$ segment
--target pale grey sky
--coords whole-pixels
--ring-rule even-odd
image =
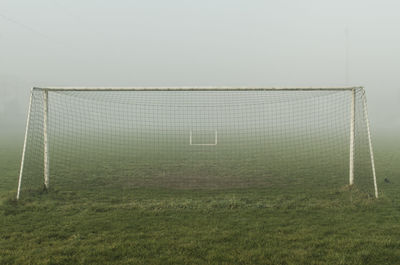
[[[289,1],[201,0],[138,1],[72,0],[0,0],[0,120],[16,116],[16,124],[23,124],[29,88],[34,85],[97,86],[160,86],[173,85],[282,86],[309,86],[362,85],[366,87],[370,106],[371,121],[374,129],[400,127],[400,78],[398,72],[400,68],[400,2],[385,0],[379,1],[343,0],[329,1],[317,0]],[[345,33],[348,28],[348,43],[349,79],[346,85],[346,40]]]

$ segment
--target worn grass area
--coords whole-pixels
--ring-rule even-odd
[[[393,138],[376,142],[376,155],[381,198],[377,200],[365,197],[362,193],[346,188],[324,187],[312,193],[304,192],[290,192],[270,187],[221,190],[172,190],[158,188],[148,189],[120,189],[109,187],[72,191],[57,189],[46,192],[33,192],[17,203],[14,199],[21,150],[12,142],[0,146],[0,264],[219,264],[398,264],[400,255],[400,163],[399,141]]]

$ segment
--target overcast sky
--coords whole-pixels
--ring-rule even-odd
[[[0,0],[0,119],[9,119],[16,113],[16,124],[23,124],[29,89],[32,85],[83,86],[192,86],[219,86],[326,86],[361,85],[367,88],[371,118],[374,129],[400,127],[400,2],[384,0],[378,1],[359,1],[343,0],[329,1],[317,0],[287,1],[203,0],[199,1],[183,0],[156,1],[152,0],[131,1],[123,0],[110,1],[102,0]],[[346,75],[346,46],[348,57],[348,70]]]

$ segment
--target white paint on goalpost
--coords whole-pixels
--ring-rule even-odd
[[[364,87],[363,89],[363,101],[364,117],[366,122],[368,138],[370,154],[371,163],[373,176],[374,188],[375,193],[375,197],[378,198],[378,191],[376,175],[376,171],[375,164],[373,147],[372,143],[372,139],[370,129],[370,123],[368,113],[367,105],[367,101]]]
[[[364,87],[34,87],[33,90],[50,91],[347,91],[351,91],[357,89],[361,89]]]
[[[354,88],[351,92],[351,108],[350,113],[351,111],[350,118],[350,156],[349,163],[350,161],[349,170],[349,184],[352,185],[354,184],[354,166],[355,146],[355,117],[356,105],[355,107],[356,101],[356,91]]]
[[[44,147],[44,184],[46,189],[50,188],[49,187],[49,155],[48,136],[48,121],[49,123],[48,114],[48,105],[49,107],[48,100],[48,92],[49,91],[45,90],[43,96],[44,100],[43,117],[43,127]]]
[[[28,111],[27,120],[26,124],[24,140],[22,156],[20,168],[20,172],[18,181],[17,196],[16,195],[17,200],[18,200],[20,196],[20,192],[22,180],[23,171],[24,167],[25,158],[27,141],[28,133],[29,128],[32,104],[33,96],[33,89],[32,87],[30,94],[29,104]]]

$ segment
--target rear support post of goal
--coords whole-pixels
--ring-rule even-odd
[[[33,89],[31,89],[29,103],[27,119],[25,131],[24,141],[22,155],[21,163],[20,167],[20,171],[18,181],[17,195],[16,198],[18,200],[20,196],[20,192],[22,179],[23,172],[25,159],[26,150],[27,140],[29,128],[32,105],[33,95]]]
[[[44,101],[43,112],[43,130],[44,150],[44,188],[47,189],[49,188],[49,157],[48,136],[48,91],[44,89],[43,94]]]
[[[374,158],[374,154],[370,129],[370,124],[368,115],[367,104],[367,100],[365,94],[365,90],[363,90],[363,105],[365,122],[366,122],[368,138],[370,155],[371,163],[372,170],[373,176],[374,187],[375,197],[378,198],[378,192],[376,174],[375,163]]]
[[[354,183],[354,167],[355,147],[355,114],[356,108],[355,103],[356,105],[356,90],[353,88],[351,91],[351,107],[350,134],[350,155],[349,176],[349,185],[353,185]]]

